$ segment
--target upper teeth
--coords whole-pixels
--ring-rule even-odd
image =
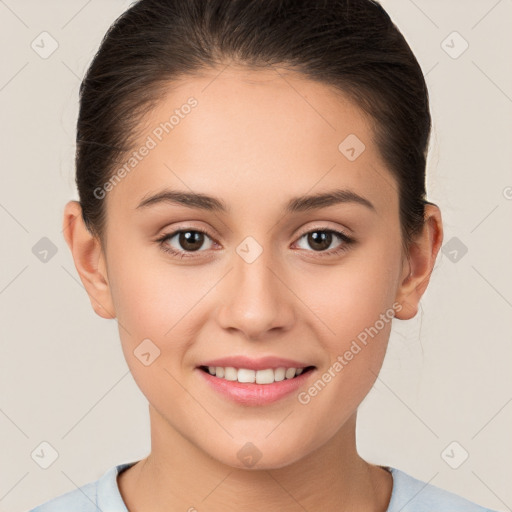
[[[275,369],[254,370],[241,368],[237,369],[233,367],[217,367],[209,366],[208,370],[211,375],[231,381],[237,381],[241,383],[246,383],[269,384],[287,379],[290,379],[301,374],[303,372],[303,368],[286,368],[282,367]]]

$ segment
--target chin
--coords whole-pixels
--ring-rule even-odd
[[[233,468],[248,470],[267,470],[283,468],[296,462],[306,456],[305,447],[303,441],[298,440],[297,443],[291,444],[276,443],[262,440],[253,442],[248,441],[241,443],[233,443],[221,452],[214,450],[215,453],[209,450],[206,452],[212,457],[222,463]]]

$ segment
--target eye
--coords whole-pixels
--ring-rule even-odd
[[[205,249],[210,249],[214,243],[213,240],[205,230],[198,228],[192,229],[180,229],[168,234],[165,234],[156,240],[163,251],[179,258],[196,257],[193,253],[200,252],[208,252],[199,250],[204,246],[206,239],[210,240],[210,245]],[[319,257],[326,257],[338,255],[348,250],[350,245],[356,242],[355,240],[342,232],[324,227],[320,227],[305,233],[299,239],[299,241],[303,239],[313,248],[313,252],[319,253]],[[339,246],[329,250],[336,238],[342,242]]]
[[[199,250],[203,245],[206,238],[212,240],[206,231],[198,228],[192,229],[183,229],[175,231],[169,234],[165,234],[157,240],[162,250],[180,258],[189,257],[194,255],[187,253],[200,252],[204,252]],[[174,240],[175,246],[173,247],[170,243]]]
[[[315,229],[303,234],[299,239],[299,241],[305,238],[308,245],[313,248],[313,252],[319,252],[321,257],[325,255],[327,256],[340,254],[348,250],[350,245],[356,241],[344,233],[340,231],[330,229],[326,227],[321,228],[315,228]],[[336,238],[342,241],[341,245],[333,249],[328,250],[336,240]]]

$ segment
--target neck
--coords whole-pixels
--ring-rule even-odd
[[[286,512],[302,510],[316,510],[341,512],[351,510],[385,512],[390,498],[392,486],[392,476],[384,469],[367,463],[357,454],[355,438],[355,413],[329,442],[298,461],[281,468],[257,470],[233,468],[210,457],[173,429],[164,428],[162,424],[163,418],[156,418],[157,412],[150,407],[152,451],[150,455],[119,475],[118,483],[121,494],[129,510],[150,510],[157,512],[180,510],[193,512],[207,509],[211,512],[229,512],[271,510]]]

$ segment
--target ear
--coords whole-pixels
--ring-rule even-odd
[[[428,285],[443,238],[443,229],[440,209],[435,204],[426,204],[425,209],[425,219],[422,231],[410,246],[407,259],[404,263],[400,286],[397,292],[396,301],[402,305],[402,309],[394,315],[399,319],[406,320],[413,318],[417,314],[419,302]]]
[[[81,206],[78,201],[70,201],[65,205],[63,220],[63,233],[67,244],[71,251],[77,271],[89,297],[92,307],[98,315],[106,319],[116,318],[109,286],[105,260],[100,240],[89,232],[83,220]]]

